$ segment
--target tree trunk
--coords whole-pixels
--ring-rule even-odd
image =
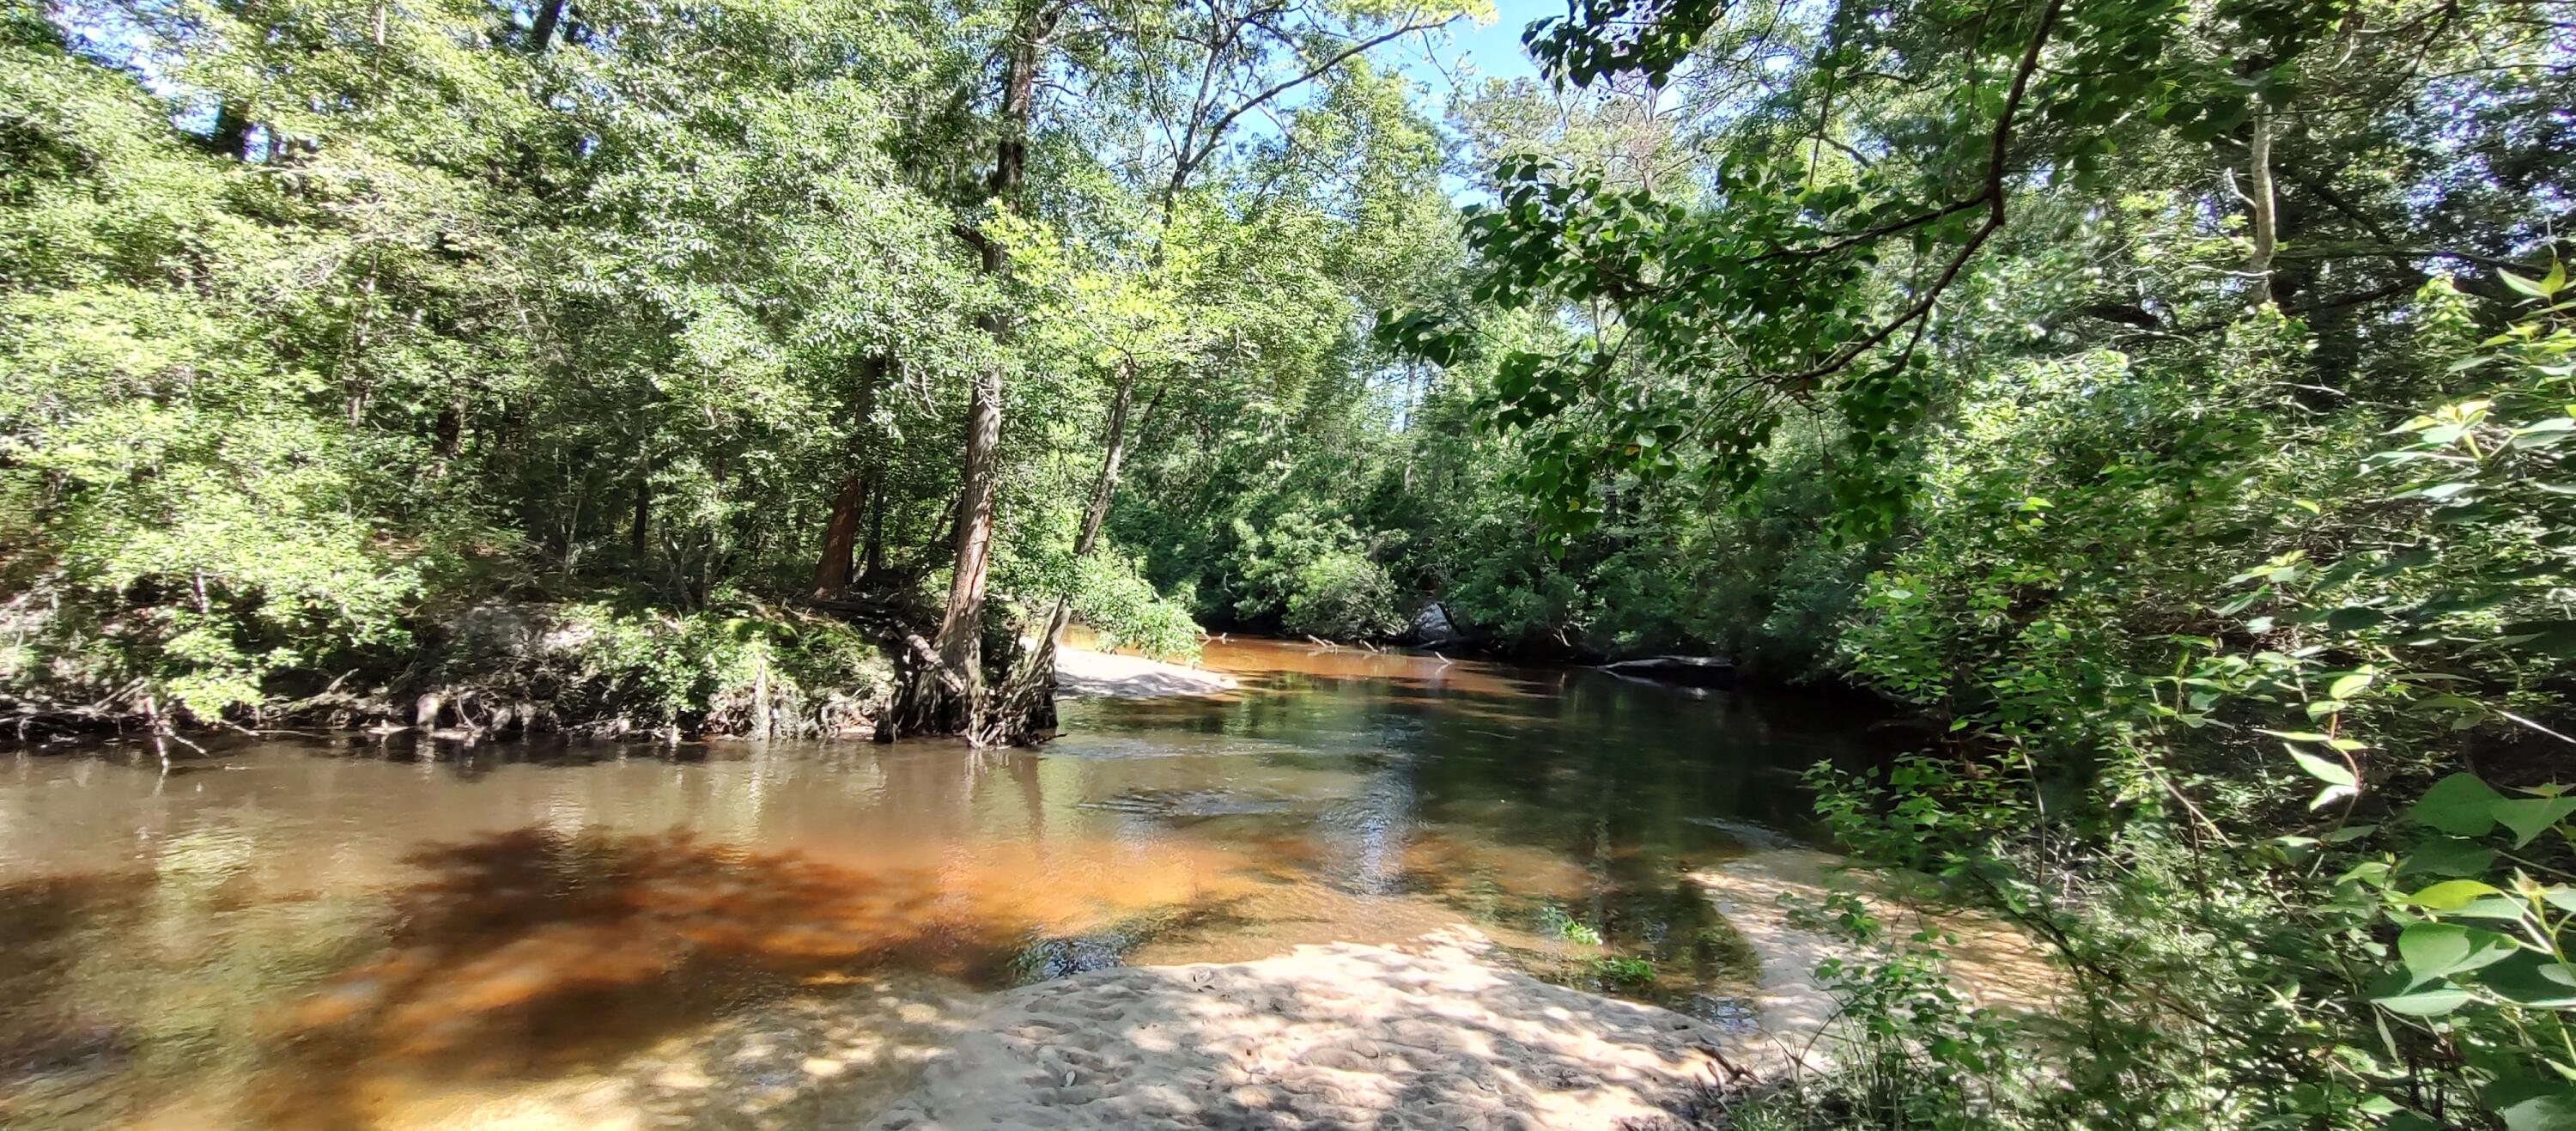
[[[852,578],[858,529],[868,494],[867,472],[854,470],[845,477],[831,504],[812,588],[812,596],[820,601],[836,598],[846,590]]]
[[[863,366],[853,412],[855,419],[848,456],[854,464],[837,491],[828,516],[811,595],[820,600],[840,597],[852,579],[857,538],[863,512],[876,492],[877,454],[869,448],[869,423],[874,414],[878,386],[887,367],[882,360],[871,360]]]
[[[978,697],[980,688],[980,643],[994,521],[993,486],[1001,424],[999,371],[988,368],[976,378],[969,408],[952,581],[937,644],[942,660],[956,670],[964,681],[970,698]]]
[[[648,449],[642,457],[635,479],[635,495],[630,534],[631,551],[636,569],[640,572],[648,559],[652,491],[651,482],[652,460]]]
[[[861,556],[860,578],[873,580],[881,576],[884,570],[884,534],[886,514],[886,491],[873,489],[870,494],[869,529]]]
[[[2251,251],[2246,271],[2253,284],[2253,305],[2260,307],[2273,303],[2272,270],[2277,241],[2276,199],[2271,164],[2274,128],[2273,113],[2258,100],[2253,116],[2249,152],[2249,199],[2252,215]]]
[[[1013,745],[1032,745],[1054,736],[1056,719],[1053,701],[1055,686],[1054,662],[1056,649],[1070,619],[1070,595],[1059,595],[1038,638],[1012,671],[995,714],[999,725],[996,738]],[[1104,458],[1074,551],[1077,564],[1093,552],[1120,477],[1136,374],[1132,363],[1121,364],[1119,381],[1115,387],[1106,434]]]
[[[565,0],[543,0],[537,7],[533,26],[530,34],[529,53],[533,55],[543,55],[550,47],[567,4]]]
[[[1093,550],[1118,483],[1135,380],[1133,362],[1121,363],[1109,415],[1104,460],[1080,532],[1074,553],[1077,560],[1087,557]]]
[[[913,648],[913,664],[895,712],[904,729],[964,733],[974,745],[989,745],[1002,733],[1022,729],[1010,718],[997,722],[989,707],[982,672],[983,621],[993,526],[993,491],[1002,421],[1002,377],[997,363],[977,375],[971,392],[961,473],[952,582],[933,656]],[[1038,0],[1023,7],[1013,29],[998,116],[999,134],[989,189],[1004,209],[1020,211],[1027,145],[1042,52],[1061,10],[1053,0]],[[1003,275],[1009,267],[1000,244],[978,234],[974,237],[985,273]],[[1012,330],[1011,317],[997,310],[982,321],[998,347],[1009,342]]]

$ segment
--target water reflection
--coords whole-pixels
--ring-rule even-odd
[[[1720,1012],[1741,946],[1682,877],[1695,866],[1800,831],[1796,768],[1861,752],[1835,708],[1721,695],[1702,701],[1591,675],[1399,655],[1229,643],[1207,657],[1245,682],[1224,699],[1068,703],[1065,737],[1040,756],[974,757],[953,744],[716,744],[673,751],[598,746],[246,745],[162,774],[157,760],[105,754],[0,757],[0,1126],[453,1126],[545,1092],[570,1106],[704,1123],[793,1127],[856,1118],[913,1063],[972,989],[1121,962],[1239,961],[1308,941],[1400,941],[1466,918],[1560,979]],[[1602,972],[1607,953],[1652,960],[1647,981]],[[1567,920],[1600,930],[1599,948],[1551,933]]]

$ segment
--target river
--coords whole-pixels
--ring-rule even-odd
[[[1211,643],[1204,662],[1244,683],[1218,699],[1068,700],[1062,738],[1040,751],[974,755],[955,743],[494,744],[468,749],[404,740],[246,740],[168,765],[135,746],[0,756],[0,1126],[23,1127],[817,1126],[858,1120],[903,1082],[979,992],[1107,965],[1248,960],[1311,941],[1395,942],[1464,921],[1541,976],[1726,1021],[1741,1018],[1746,954],[1684,874],[1729,856],[1809,837],[1798,771],[1822,759],[1862,760],[1876,744],[1850,706],[1779,695],[1680,692],[1588,672],[1250,641]]]

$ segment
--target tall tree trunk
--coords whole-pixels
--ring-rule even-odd
[[[1042,741],[1054,734],[1055,716],[1053,706],[1055,653],[1070,617],[1070,594],[1059,594],[1035,643],[1014,669],[1004,699],[1015,713],[1004,720],[1008,728],[1000,736],[1013,744],[1024,745]],[[1121,365],[1109,415],[1104,458],[1074,550],[1074,559],[1078,564],[1094,551],[1117,485],[1125,448],[1136,375],[1131,361]]]
[[[994,524],[993,489],[1002,417],[999,369],[988,367],[976,377],[968,414],[952,581],[936,645],[941,660],[963,685],[968,733],[979,736],[984,721],[981,647],[990,550]]]
[[[860,577],[871,580],[881,576],[884,569],[884,532],[887,508],[885,491],[872,489],[870,493],[869,527],[860,562]]]
[[[2272,275],[2278,230],[2272,160],[2275,125],[2272,112],[2258,97],[2253,115],[2248,160],[2251,215],[2251,249],[2246,271],[2253,284],[2252,304],[2260,307],[2274,302]]]
[[[812,589],[812,596],[820,601],[837,598],[846,590],[853,577],[858,530],[867,501],[869,474],[864,470],[852,470],[844,479],[831,503]]]
[[[1410,24],[1345,47],[1291,80],[1270,86],[1226,110],[1219,109],[1227,87],[1217,79],[1223,57],[1257,14],[1234,13],[1212,8],[1198,90],[1191,104],[1187,122],[1172,145],[1173,166],[1159,194],[1160,219],[1147,260],[1149,273],[1163,267],[1165,239],[1176,220],[1177,201],[1202,163],[1211,157],[1236,119],[1273,98],[1312,81],[1345,60],[1399,36],[1445,23]],[[996,717],[996,738],[1016,745],[1041,741],[1053,734],[1054,654],[1057,636],[1069,620],[1069,595],[1058,596],[1042,635],[1010,672]],[[1136,374],[1132,360],[1121,367],[1114,394],[1102,466],[1074,553],[1077,563],[1092,552],[1117,486]],[[1007,77],[1012,84],[1033,77],[1014,68]],[[1015,160],[1010,141],[1005,140],[1005,160]]]
[[[853,410],[854,422],[848,456],[854,464],[844,478],[831,505],[811,594],[819,600],[839,597],[852,580],[856,543],[863,514],[874,491],[879,457],[868,448],[869,422],[874,416],[877,391],[888,366],[881,360],[869,360],[863,367]]]
[[[1106,436],[1104,460],[1077,540],[1074,556],[1078,559],[1087,557],[1094,548],[1118,483],[1136,377],[1133,362],[1129,361],[1121,364],[1110,410]]]
[[[651,483],[652,463],[649,446],[642,455],[635,478],[635,492],[630,534],[631,551],[636,569],[640,572],[648,560],[652,489]]]
[[[937,641],[926,650],[916,640],[907,649],[915,665],[896,710],[904,729],[962,732],[976,745],[988,745],[1021,729],[1018,710],[1006,711],[998,721],[988,702],[982,674],[982,634],[993,524],[993,492],[1002,422],[1002,380],[998,361],[978,374],[972,385],[961,470],[952,581]],[[1043,50],[1062,11],[1055,0],[1031,0],[1020,10],[1008,48],[990,193],[1006,210],[1020,211],[1027,144]],[[1009,267],[1001,245],[978,234],[974,237],[986,274],[1004,275]],[[998,310],[982,321],[998,347],[1010,341],[1013,321]]]

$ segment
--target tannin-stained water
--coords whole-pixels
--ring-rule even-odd
[[[1684,874],[1726,856],[1799,835],[1806,806],[1796,773],[1819,760],[1864,757],[1865,723],[1842,708],[1782,697],[1691,695],[1592,673],[1264,642],[1222,642],[1205,657],[1244,685],[1221,698],[1068,701],[1062,737],[1039,753],[974,754],[954,743],[717,743],[683,748],[261,741],[164,764],[134,746],[69,754],[0,754],[0,1124],[11,1127],[818,1126],[861,1119],[973,1013],[978,991],[1112,964],[1245,960],[1313,941],[1395,942],[1465,921],[1541,974],[1725,1018],[1744,972],[1741,948]]]

